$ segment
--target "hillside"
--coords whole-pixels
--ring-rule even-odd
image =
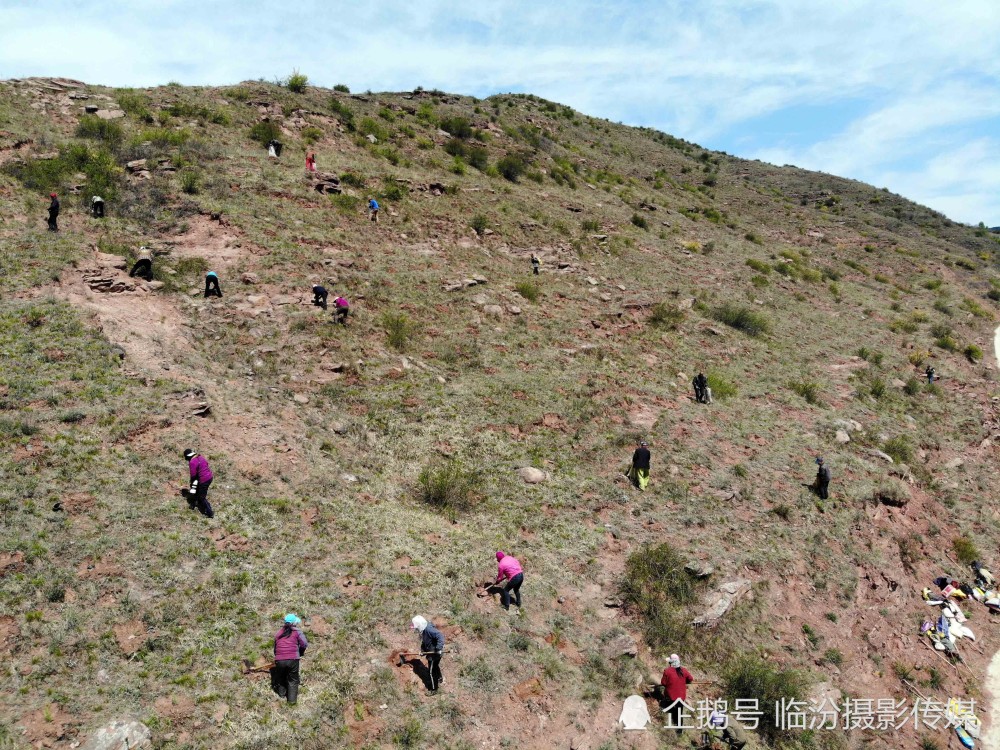
[[[837,177],[738,159],[654,131],[609,123],[528,95],[501,95],[482,100],[428,91],[361,94],[251,82],[229,87],[115,90],[56,78],[0,82],[0,434],[4,483],[0,489],[0,648],[5,652],[0,747],[71,747],[114,719],[136,718],[151,728],[155,748],[689,748],[692,733],[615,731],[623,699],[660,672],[673,651],[698,678],[692,700],[741,697],[751,674],[800,695],[914,700],[909,684],[942,702],[953,696],[985,702],[984,679],[1000,633],[981,604],[966,605],[977,641],[961,640],[962,663],[948,662],[918,630],[937,613],[919,595],[941,574],[967,580],[972,558],[998,569],[995,443],[1000,438],[993,336],[1000,296],[999,239],[881,189]],[[753,737],[750,747],[931,749],[957,746],[953,732],[901,730],[795,731]],[[310,643],[298,706],[288,707],[244,663],[264,663],[284,612],[301,614]],[[431,696],[395,656],[418,645],[408,623],[418,613],[440,625],[449,641],[442,690]],[[181,496],[187,447],[206,455],[214,472],[212,521],[190,511]],[[495,576],[497,548],[525,564],[524,610],[508,615],[481,585]],[[622,476],[638,440],[650,441],[653,481],[642,494]],[[346,328],[309,303],[316,282],[352,302]],[[739,599],[714,627],[691,626],[726,583]],[[140,246],[155,252],[153,285],[126,276]],[[834,474],[827,502],[810,492],[820,455]],[[46,232],[45,212],[51,190],[62,198],[59,234]],[[707,372],[716,403],[695,403],[690,379]],[[224,297],[202,297],[205,271],[219,272]],[[107,199],[107,218],[88,216],[93,193]],[[306,150],[315,150],[323,183],[305,172]],[[269,159],[264,145],[275,134],[285,147],[279,160]],[[366,219],[368,197],[382,204],[378,224]],[[537,485],[521,480],[524,466],[546,473]],[[931,362],[942,379],[928,386],[922,373]]]

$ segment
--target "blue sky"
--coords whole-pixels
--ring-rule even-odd
[[[711,148],[779,164],[791,164],[863,180],[925,203],[962,222],[1000,224],[1000,0],[833,0],[675,0],[448,2],[442,0],[264,3],[253,0],[133,0],[126,2],[79,0],[0,0],[0,78],[56,74],[107,85],[226,84],[246,79],[283,77],[297,67],[319,85],[347,84],[354,90],[404,90],[419,86],[479,96],[521,90],[573,106],[585,113],[637,125],[648,125]]]

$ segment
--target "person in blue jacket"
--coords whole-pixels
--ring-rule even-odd
[[[205,281],[205,288],[204,297],[207,298],[214,295],[220,298],[223,296],[222,294],[218,276],[215,271],[210,271],[206,274]]]
[[[445,646],[445,639],[443,634],[423,617],[418,615],[411,620],[411,628],[417,631],[421,637],[421,652],[426,656],[429,675],[429,692],[436,692],[439,686],[444,682],[440,667],[440,663]]]
[[[373,198],[370,198],[368,204],[370,215],[370,220],[377,223],[378,219],[379,205],[377,201]]]

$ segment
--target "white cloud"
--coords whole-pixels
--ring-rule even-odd
[[[758,154],[864,178],[870,164],[883,164],[883,173],[902,158],[924,165],[941,147],[940,130],[997,116],[992,100],[1000,100],[1000,4],[992,0],[954,0],[946,5],[928,0],[841,0],[823,3],[812,0],[564,0],[543,3],[525,0],[462,4],[440,0],[383,0],[378,4],[315,0],[282,6],[247,0],[141,0],[131,3],[98,3],[85,0],[36,0],[30,9],[0,7],[0,76],[65,75],[113,85],[151,85],[173,80],[191,84],[223,84],[248,78],[284,76],[296,67],[322,86],[344,81],[356,89],[398,90],[421,85],[477,95],[516,88],[566,103],[589,114],[658,127],[681,137],[732,151],[756,117],[772,116],[786,109],[869,102],[862,119],[831,136],[821,122],[812,125],[815,145],[790,149],[778,141]]]

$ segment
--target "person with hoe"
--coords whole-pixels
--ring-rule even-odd
[[[321,285],[314,285],[312,289],[314,297],[313,296],[312,305],[320,307],[325,311],[327,308],[327,304],[328,292],[326,288]]]
[[[641,441],[638,448],[634,452],[631,466],[627,474],[633,485],[644,492],[649,482],[650,468],[650,453],[647,441]]]
[[[420,650],[427,660],[427,666],[429,679],[428,686],[429,692],[434,693],[438,690],[439,685],[444,682],[440,667],[440,663],[445,647],[445,639],[443,634],[423,617],[418,614],[411,619],[411,629],[415,630],[420,636]]]
[[[502,604],[503,608],[509,611],[511,600],[511,596],[513,592],[515,605],[520,609],[521,605],[520,589],[524,579],[523,568],[517,559],[498,550],[495,555],[499,566],[496,580],[493,585],[498,587],[503,581],[507,581],[501,590]]]
[[[334,313],[334,322],[339,323],[346,326],[350,308],[349,303],[343,296],[338,296],[334,301],[335,308]]]
[[[285,616],[283,626],[274,636],[274,649],[275,665],[272,672],[272,685],[279,696],[287,699],[288,705],[296,705],[300,682],[300,659],[306,652],[308,642],[300,627],[302,621],[296,614],[290,613]]]
[[[682,666],[678,654],[671,654],[667,666],[662,675],[660,683],[664,690],[666,706],[662,710],[669,715],[666,728],[674,728],[680,735],[683,730],[681,719],[681,715],[687,696],[687,686],[693,682],[693,678],[690,672]]]

